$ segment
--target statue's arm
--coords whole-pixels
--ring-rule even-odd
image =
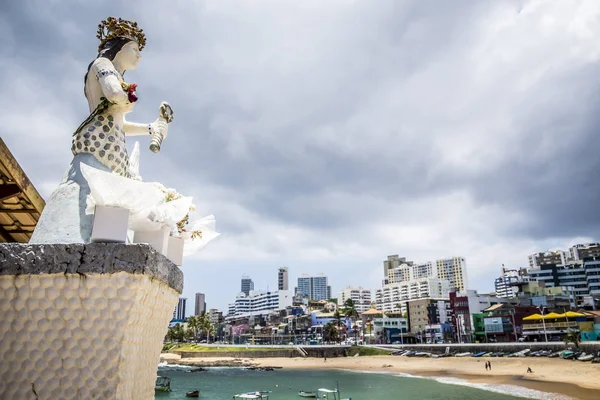
[[[109,102],[120,105],[124,105],[129,102],[127,93],[122,89],[120,81],[118,77],[119,75],[110,61],[104,58],[98,58],[93,62],[90,72],[93,73],[98,81],[104,96]]]
[[[129,103],[128,95],[122,88],[118,73],[111,62],[107,59],[103,58],[98,58],[93,64],[91,70],[97,78],[105,98],[112,103],[120,105],[124,105]],[[131,122],[124,120],[123,130],[126,136],[152,135],[156,132],[161,132],[166,138],[167,124],[158,119],[148,124]]]
[[[123,130],[126,136],[136,136],[152,134],[156,133],[161,132],[165,139],[168,130],[167,123],[157,118],[154,122],[147,124],[131,122],[124,120]]]
[[[124,132],[126,136],[131,136],[150,135],[154,132],[152,128],[152,124],[147,124],[131,122],[124,119],[124,124],[123,126]]]

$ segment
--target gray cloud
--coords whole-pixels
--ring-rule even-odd
[[[81,86],[85,69],[96,53],[95,26],[109,14],[137,20],[147,33],[148,41],[139,70],[128,72],[126,80],[139,83],[140,101],[130,119],[145,122],[155,119],[160,100],[168,100],[175,108],[175,122],[160,154],[142,154],[142,175],[194,196],[202,213],[215,213],[223,236],[198,256],[198,266],[221,268],[225,263],[262,279],[275,273],[258,268],[294,260],[291,273],[322,272],[327,263],[335,289],[352,282],[342,265],[364,265],[371,288],[379,283],[378,264],[388,253],[401,253],[418,261],[460,253],[468,259],[473,286],[490,290],[489,276],[500,263],[524,265],[528,252],[599,237],[600,215],[596,210],[600,197],[597,125],[599,44],[595,41],[600,6],[594,2],[460,2],[382,1],[375,7],[368,1],[308,2],[187,2],[103,3],[96,6],[62,0],[47,8],[42,1],[8,3],[0,13],[0,34],[6,39],[1,48],[0,107],[8,115],[0,132],[39,189],[48,196],[70,160],[70,132],[87,114]],[[195,273],[186,291],[218,286],[218,281],[208,273]],[[222,305],[235,294],[212,293]]]

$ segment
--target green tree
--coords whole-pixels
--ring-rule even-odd
[[[196,337],[196,335],[194,329],[191,327],[189,326],[185,329],[184,334],[184,338],[188,341],[195,341]]]
[[[339,334],[335,324],[331,321],[324,326],[323,331],[323,337],[326,342],[334,342],[339,340]]]
[[[338,330],[338,341],[341,342],[342,338],[340,332],[341,334],[342,319],[342,315],[339,310],[340,309],[336,309],[336,310],[333,315],[333,316],[335,319]]]
[[[167,334],[167,339],[172,342],[176,342],[177,341],[182,342],[184,339],[184,330],[182,325],[178,323],[176,323],[173,327],[169,328]]]
[[[569,343],[573,343],[578,350],[579,346],[580,338],[580,333],[574,331],[574,330],[569,329],[567,334],[566,334],[564,338],[565,344],[568,347]]]
[[[189,335],[191,336],[191,340],[197,340],[199,329],[200,331],[200,317],[198,316],[189,316],[187,320],[188,328],[193,332]]]
[[[202,334],[206,335],[207,342],[208,342],[211,331],[215,331],[211,324],[208,315],[204,312],[203,311],[201,315],[197,317],[198,319],[198,326],[201,333]]]
[[[343,312],[346,317],[350,318],[351,322],[351,325],[354,331],[355,336],[355,340],[357,343],[358,330],[354,329],[356,321],[359,317],[358,311],[357,311],[354,303],[352,299],[347,299],[344,304],[344,307]]]

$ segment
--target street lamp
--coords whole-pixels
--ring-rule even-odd
[[[540,310],[542,317],[543,328],[544,330],[545,342],[548,342],[546,327],[545,322],[544,315],[544,311],[543,307],[538,306],[537,308]]]

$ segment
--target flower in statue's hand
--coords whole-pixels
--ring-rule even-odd
[[[132,103],[137,102],[138,98],[135,92],[136,92],[137,88],[137,84],[134,83],[130,84],[123,82],[121,84],[122,89],[127,93],[129,102]]]
[[[134,84],[130,84],[127,90],[129,103],[130,102],[133,103],[137,101],[139,99],[138,98],[135,92],[136,92],[137,88],[137,84],[133,83]]]

